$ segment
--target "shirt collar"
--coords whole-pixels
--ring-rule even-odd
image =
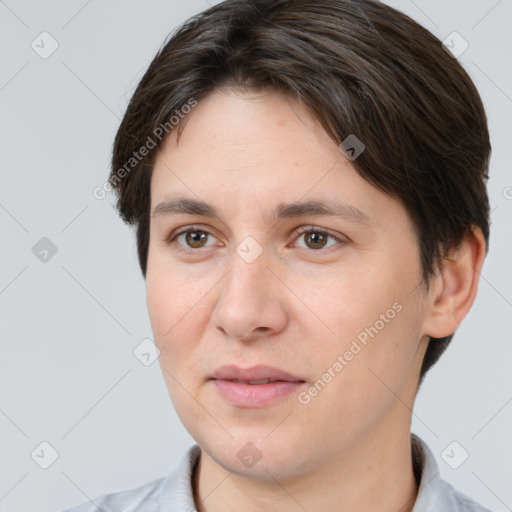
[[[201,450],[199,446],[195,444],[188,449],[181,459],[175,471],[169,475],[165,482],[160,495],[159,510],[164,511],[172,510],[178,512],[193,512],[196,510],[193,496],[192,483],[192,479],[194,471],[200,456]]]
[[[419,486],[417,495],[412,512],[425,512],[431,510],[437,510],[441,503],[441,482],[439,470],[434,456],[426,444],[417,436],[411,433],[411,443],[413,463],[413,467],[418,480],[419,475]]]

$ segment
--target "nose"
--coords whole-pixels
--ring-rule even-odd
[[[220,331],[227,337],[242,341],[247,341],[260,339],[282,331],[286,326],[288,319],[288,310],[286,306],[287,294],[287,288],[276,275],[275,270],[271,269],[271,263],[264,253],[250,263],[246,261],[235,252],[232,259],[231,270],[225,278],[216,304],[212,314],[211,319],[216,329]]]

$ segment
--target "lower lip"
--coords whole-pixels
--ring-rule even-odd
[[[249,384],[227,380],[213,380],[217,389],[222,397],[236,406],[250,408],[263,407],[274,403],[280,399],[298,390],[305,382],[295,382],[279,381],[263,384]]]

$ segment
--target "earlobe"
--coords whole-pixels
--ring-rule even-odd
[[[430,311],[424,322],[424,334],[436,338],[441,338],[453,334],[469,311],[476,297],[480,275],[486,251],[486,243],[480,227],[474,226],[471,233],[465,238],[459,247],[451,252],[443,261],[444,266],[440,275],[435,278],[435,283],[432,289]]]

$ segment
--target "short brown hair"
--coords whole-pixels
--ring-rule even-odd
[[[489,204],[486,187],[490,150],[486,116],[479,94],[465,70],[434,35],[399,11],[373,0],[227,0],[194,17],[178,29],[157,53],[133,95],[115,138],[110,180],[118,196],[117,207],[124,221],[136,226],[139,262],[145,277],[149,242],[150,182],[155,156],[165,137],[155,141],[155,149],[127,170],[126,164],[147,140],[193,97],[197,102],[219,87],[272,88],[296,99],[308,108],[338,145],[353,133],[365,144],[365,150],[353,163],[358,173],[375,187],[402,202],[413,221],[419,245],[423,277],[426,288],[448,252],[458,246],[475,225],[482,229],[488,252],[489,232]],[[454,334],[443,338],[431,339],[422,365],[421,378],[437,360]],[[181,120],[177,126],[178,132],[184,127]]]

